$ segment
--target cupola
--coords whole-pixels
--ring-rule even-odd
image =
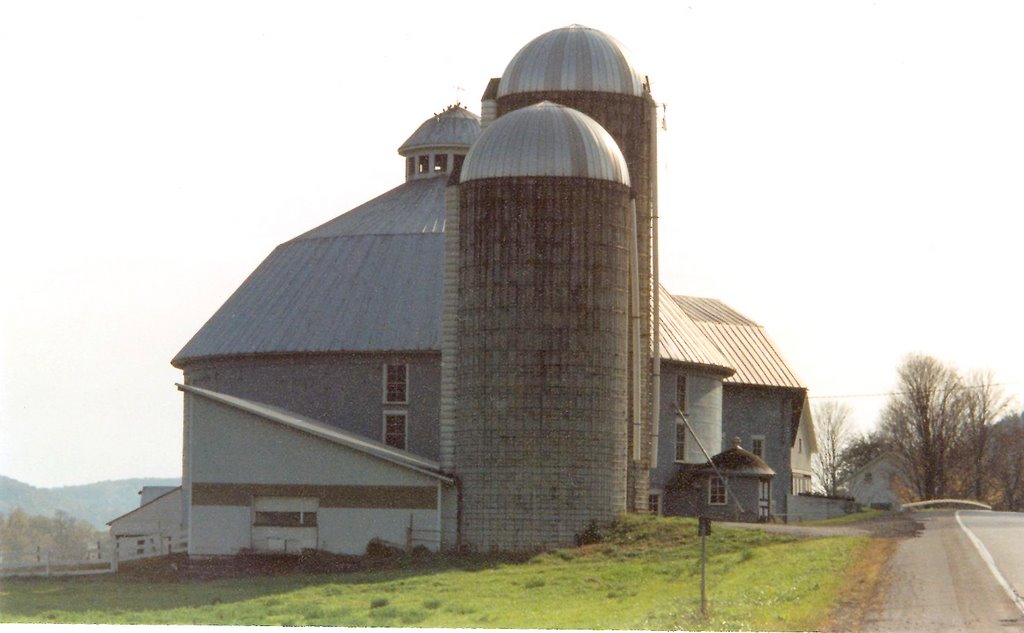
[[[398,153],[406,159],[406,181],[439,176],[446,176],[461,168],[462,163],[471,146],[480,134],[480,117],[459,105],[455,104],[427,119],[417,129],[398,149]]]

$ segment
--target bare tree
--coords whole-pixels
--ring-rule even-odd
[[[1013,413],[1004,417],[993,430],[995,448],[993,453],[992,466],[995,484],[994,505],[998,509],[1012,511],[1024,511],[1024,420],[1021,413]]]
[[[814,423],[818,449],[813,462],[813,471],[820,489],[828,495],[836,496],[841,479],[842,461],[841,457],[850,436],[849,423],[851,411],[848,405],[834,400],[826,400],[814,406]]]
[[[961,395],[963,383],[958,371],[927,355],[913,354],[906,357],[897,371],[899,380],[897,392],[892,395],[882,414],[882,431],[887,442],[905,461],[909,469],[908,475],[917,495],[922,499],[944,498],[949,492],[951,456],[958,441],[961,430],[961,413],[964,401]]]
[[[980,501],[986,501],[992,472],[990,463],[993,457],[993,426],[1009,408],[1009,401],[1000,387],[994,383],[992,371],[977,371],[969,374],[965,381],[967,383],[961,394],[962,419],[960,440],[957,452],[961,478],[960,493]]]

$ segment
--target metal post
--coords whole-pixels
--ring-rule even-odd
[[[702,619],[707,619],[708,615],[706,595],[706,536],[702,530],[701,537],[701,613]]]

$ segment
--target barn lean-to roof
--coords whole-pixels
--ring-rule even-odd
[[[269,405],[217,392],[188,385],[177,384],[178,390],[251,414],[280,425],[378,458],[446,482],[451,483],[452,479],[442,473],[439,463],[361,436],[343,430],[336,427],[293,412]]]

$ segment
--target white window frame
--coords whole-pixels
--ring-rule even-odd
[[[708,505],[719,506],[727,505],[728,501],[728,490],[725,479],[716,475],[710,475],[708,479],[708,492],[707,501]],[[713,500],[714,482],[720,482],[721,488],[721,493],[722,501],[718,502]]]
[[[409,365],[406,363],[384,363],[382,367],[382,398],[383,404],[390,405],[401,405],[409,403],[410,383],[410,376]],[[388,375],[390,367],[404,367],[404,373],[405,387],[404,394],[405,398],[402,400],[389,400],[389,379]]]
[[[403,410],[385,410],[382,415],[382,443],[397,450],[409,451],[409,415],[407,411]],[[388,418],[391,416],[400,416],[404,419],[403,436],[403,447],[398,447],[388,443]]]
[[[751,435],[751,452],[759,457],[763,460],[765,459],[766,451],[766,439],[764,435]],[[761,441],[761,454],[759,454],[754,450],[756,441]]]
[[[674,440],[674,463],[685,463],[686,459],[686,439],[688,430],[686,424],[682,421],[676,421],[676,428]],[[682,441],[680,444],[680,433],[682,433]]]

